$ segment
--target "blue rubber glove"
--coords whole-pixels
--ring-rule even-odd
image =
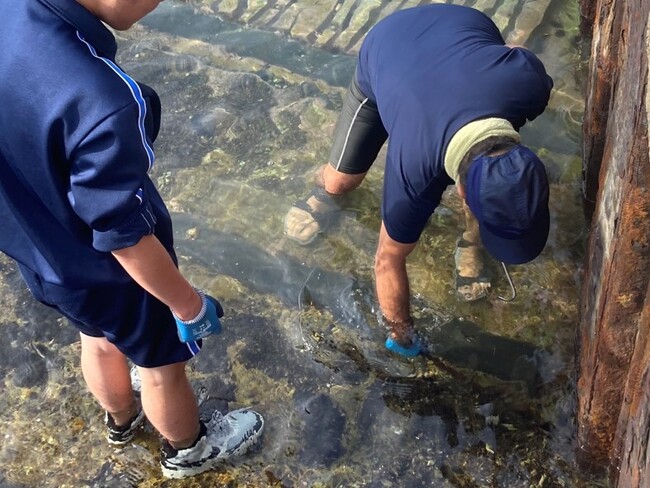
[[[422,345],[416,334],[413,338],[412,343],[408,348],[402,346],[390,336],[386,339],[385,346],[388,350],[401,355],[408,358],[412,358],[418,356],[422,351]]]
[[[224,312],[220,303],[214,298],[197,289],[197,292],[202,300],[202,307],[199,313],[194,319],[187,321],[182,320],[172,312],[176,322],[178,335],[180,340],[185,343],[192,342],[203,338],[211,334],[219,334],[221,331],[221,326],[219,318],[224,316]]]
[[[387,328],[392,331],[402,331],[402,335],[408,330],[411,337],[411,344],[409,347],[405,347],[398,343],[393,337],[392,333],[389,334],[385,342],[385,347],[390,351],[408,358],[412,358],[417,356],[423,352],[423,346],[416,333],[413,327],[413,319],[409,317],[406,321],[395,321],[388,319],[385,315],[381,315],[381,323]]]

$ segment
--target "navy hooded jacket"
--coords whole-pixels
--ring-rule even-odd
[[[171,224],[168,213],[148,174],[154,163],[153,143],[160,124],[160,104],[156,93],[150,88],[133,80],[115,63],[116,43],[112,34],[99,20],[74,0],[0,0],[0,7],[8,21],[0,31],[0,151],[0,249],[47,282],[73,289],[122,283],[131,279],[109,252],[136,244],[143,236],[154,233],[173,256]]]

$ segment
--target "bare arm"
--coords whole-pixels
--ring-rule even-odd
[[[113,255],[130,276],[143,288],[168,306],[183,320],[190,320],[198,314],[202,305],[201,299],[191,285],[180,273],[167,251],[155,235],[147,235],[133,246],[111,252]]]
[[[392,239],[388,234],[382,222],[375,260],[375,274],[377,295],[381,309],[389,324],[392,333],[399,342],[409,342],[405,340],[411,332],[410,301],[410,294],[409,283],[406,268],[406,259],[415,247],[417,243],[409,244],[402,244]]]

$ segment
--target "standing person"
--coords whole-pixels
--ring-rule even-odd
[[[81,368],[89,389],[104,409],[109,443],[120,445],[129,442],[146,417],[162,436],[162,474],[177,479],[212,469],[218,462],[242,453],[259,438],[265,424],[261,415],[245,408],[220,416],[216,413],[207,424],[200,421],[197,402],[185,372],[186,362],[200,351],[204,335],[219,332],[223,312],[217,300],[194,289],[179,272],[173,248],[171,218],[148,173],[154,162],[153,142],[159,130],[160,102],[154,90],[130,78],[115,62],[116,41],[103,22],[117,30],[125,30],[159,5],[159,0],[0,0],[1,9],[10,21],[0,30],[0,100],[0,250],[15,259],[28,286],[38,300],[60,311],[79,329],[81,338]],[[134,397],[127,358],[137,365],[141,380],[141,403]]]
[[[519,128],[545,111],[553,84],[541,61],[526,48],[507,46],[494,22],[480,11],[464,6],[436,4],[397,11],[376,24],[366,36],[359,53],[355,75],[348,90],[335,131],[329,162],[318,171],[316,190],[291,208],[285,219],[285,234],[304,245],[326,226],[337,206],[336,197],[359,187],[384,143],[388,139],[381,211],[382,220],[375,260],[376,290],[384,321],[390,330],[385,347],[408,357],[421,353],[421,345],[414,333],[409,304],[410,296],[406,262],[448,185],[455,184],[464,204],[466,227],[456,249],[456,289],[466,301],[484,297],[490,284],[484,273],[479,243],[498,260],[513,264],[528,262],[538,256],[545,245],[549,231],[548,182],[544,166],[535,154],[520,143]]]

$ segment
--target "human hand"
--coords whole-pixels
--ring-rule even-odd
[[[181,320],[172,310],[172,313],[176,322],[178,335],[180,340],[185,343],[195,341],[203,338],[211,334],[219,334],[221,331],[221,326],[219,318],[224,316],[224,312],[222,306],[216,299],[206,294],[201,290],[196,290],[202,301],[202,306],[198,315],[193,319],[186,321]]]
[[[408,358],[416,357],[423,352],[423,346],[413,326],[413,321],[410,317],[405,321],[390,320],[386,316],[382,315],[382,322],[390,331],[385,343],[385,347],[390,351]]]

